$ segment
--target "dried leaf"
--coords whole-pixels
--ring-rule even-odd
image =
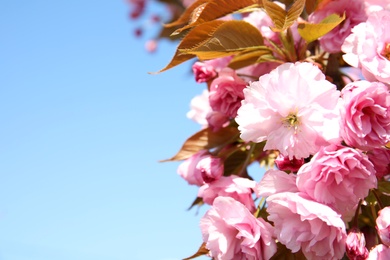
[[[182,259],[184,260],[188,260],[193,259],[200,256],[208,254],[209,250],[206,247],[206,243],[202,243],[202,244],[198,250],[195,254],[187,258]]]
[[[188,25],[181,28],[174,33],[177,34],[185,30],[201,24],[207,22],[212,21],[233,13],[238,12],[249,7],[253,8],[255,6],[259,6],[257,0],[238,0],[240,1],[234,0],[209,0],[207,4],[203,7],[198,17],[198,13],[196,21],[192,18],[188,20]]]
[[[163,160],[160,162],[174,161],[178,161],[187,159],[196,153],[202,150],[215,148],[219,146],[228,144],[235,140],[239,136],[239,132],[237,128],[228,126],[228,127],[223,128],[218,131],[214,132],[209,128],[204,129],[198,132],[186,140],[180,150],[176,155],[169,159]]]
[[[262,36],[258,29],[249,23],[241,20],[233,20],[229,21],[214,21],[205,23],[194,28],[190,33],[194,34],[198,32],[204,35],[204,29],[209,29],[209,36],[203,39],[205,40],[198,45],[191,48],[178,48],[183,53],[196,55],[201,60],[213,59],[221,57],[233,55],[245,51],[251,50],[264,49]]]
[[[280,32],[284,31],[292,25],[298,18],[301,14],[304,8],[305,4],[305,0],[296,0],[288,11],[285,10],[281,7],[275,3],[267,0],[262,0],[263,5],[267,14],[272,20],[275,26],[270,29],[276,32]]]
[[[308,43],[318,39],[319,38],[323,36],[329,32],[337,26],[343,21],[345,20],[345,12],[342,17],[336,14],[332,14],[327,17],[317,24],[307,23],[300,23],[298,26],[298,31],[302,38],[306,40]]]

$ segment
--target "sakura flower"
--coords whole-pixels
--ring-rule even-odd
[[[222,128],[228,126],[230,122],[230,118],[225,114],[221,112],[217,111],[212,111],[212,110],[207,114],[206,119],[209,126],[213,131],[217,131]]]
[[[282,171],[274,169],[269,169],[271,170],[266,171],[263,177],[260,182],[256,184],[256,186],[254,190],[256,195],[259,197],[267,197],[277,193],[286,192],[297,192],[298,190],[296,184],[296,174],[288,174]]]
[[[209,93],[207,89],[204,89],[201,95],[198,95],[193,98],[190,103],[190,111],[186,113],[187,118],[188,118],[199,124],[204,128],[208,126],[207,117],[208,113],[212,111],[212,110],[209,104],[209,98],[208,100]]]
[[[368,194],[370,189],[377,187],[377,180],[373,166],[366,155],[359,151],[348,147],[333,145],[324,147],[317,153],[313,156],[309,163],[304,164],[299,170],[297,174],[297,186],[300,191],[305,193],[314,200],[327,205],[335,209],[338,213],[342,214],[344,218],[349,219],[353,216],[355,209],[360,199],[365,198]]]
[[[201,197],[206,204],[212,205],[214,200],[219,196],[225,196],[233,198],[240,202],[244,205],[252,212],[254,212],[255,208],[254,202],[252,196],[252,189],[254,189],[256,182],[248,179],[239,177],[234,175],[228,176],[221,176],[218,180],[205,184],[199,188],[198,193],[198,197]]]
[[[252,82],[244,91],[245,98],[238,112],[236,119],[243,141],[261,142],[267,140],[264,150],[276,149],[285,156],[298,159],[305,158],[317,152],[321,147],[330,143],[336,143],[340,142],[339,131],[340,127],[338,122],[339,116],[338,106],[339,98],[339,92],[334,85],[325,79],[325,75],[315,66],[310,63],[285,63],[267,74],[260,77],[258,81]]]
[[[291,159],[280,154],[279,154],[277,158],[275,159],[275,163],[279,170],[284,171],[286,171],[297,172],[302,165],[304,164],[304,160],[303,158],[299,159],[297,159],[294,157]]]
[[[209,97],[210,105],[214,111],[220,112],[232,118],[236,116],[238,108],[241,106],[241,101],[244,97],[243,90],[247,83],[236,75],[235,71],[229,68],[224,68],[219,74],[217,78],[213,80],[211,84],[210,89]]]
[[[379,236],[383,244],[390,246],[390,207],[385,207],[378,212],[378,216],[376,220],[376,228]]]
[[[367,16],[365,9],[364,0],[354,0],[352,5],[350,0],[336,0],[334,1],[328,1],[322,8],[318,9],[309,16],[308,21],[314,23],[320,23],[323,19],[332,14],[337,14],[341,15],[345,12],[346,17],[344,21],[339,25],[328,33],[320,38],[319,41],[322,48],[326,51],[330,53],[336,53],[341,51],[341,47],[346,37],[351,33],[351,29],[356,25],[362,22],[366,22]]]
[[[196,82],[199,83],[207,82],[217,76],[217,73],[212,65],[208,63],[197,61],[199,62],[195,62],[192,67],[192,70],[194,74]]]
[[[339,214],[327,206],[311,200],[307,198],[305,194],[288,192],[283,192],[270,196],[267,200],[268,206],[267,211],[269,214],[268,219],[274,223],[275,231],[278,240],[294,253],[301,249],[303,254],[308,260],[321,259],[334,260],[342,258],[345,252],[345,246],[346,236],[345,225]]]
[[[386,260],[390,259],[390,248],[382,244],[378,244],[380,245],[377,245],[373,248],[370,251],[367,260]]]
[[[373,82],[371,83],[363,80],[350,83],[342,90],[341,94],[343,101],[343,105],[341,109],[341,118],[343,127],[341,129],[341,135],[346,143],[351,146],[365,150],[369,150],[386,144],[390,139],[390,93],[388,87],[382,83],[378,82]]]
[[[346,251],[347,255],[350,260],[363,260],[367,259],[369,253],[366,247],[366,244],[364,234],[359,231],[358,229],[354,228],[348,233],[348,235],[346,241]]]
[[[224,170],[224,166],[223,161],[222,159],[214,156],[209,156],[201,159],[198,163],[196,167],[196,168],[200,170],[202,178],[205,183],[210,183],[214,181],[219,179],[223,174]]]
[[[274,42],[278,42],[279,38],[277,33],[271,30],[271,27],[274,27],[274,25],[271,18],[262,10],[257,10],[259,11],[254,11],[250,13],[250,14],[243,18],[243,20],[251,24],[257,28],[258,28],[262,35],[266,40],[265,42],[267,45],[267,39],[269,39],[273,41]]]
[[[250,260],[266,260],[271,258],[276,251],[276,244],[273,238],[273,227],[262,218],[255,218],[247,208],[239,202],[229,197],[219,197],[214,200],[212,208],[208,210],[204,216],[200,221],[200,226],[202,233],[203,240],[206,244],[206,248],[210,250],[210,256],[217,260],[247,259]]]
[[[202,176],[201,170],[200,169],[196,167],[199,161],[203,158],[210,156],[206,150],[203,150],[193,155],[189,158],[182,162],[179,166],[177,170],[178,174],[184,179],[191,185],[201,186],[204,182]]]
[[[373,164],[375,169],[377,178],[380,179],[384,177],[385,176],[390,174],[390,149],[384,148],[379,148],[371,150],[367,153],[368,157]]]
[[[390,25],[390,11],[384,11],[374,12],[369,15],[367,21],[359,24],[352,29],[352,33],[346,38],[341,48],[344,53],[343,59],[352,66],[357,68],[361,68],[363,76],[370,81],[380,81],[389,84],[390,82],[390,32],[388,29]]]
[[[390,2],[387,0],[365,0],[366,10],[366,11],[368,14],[370,13],[379,11],[384,10],[390,10]]]

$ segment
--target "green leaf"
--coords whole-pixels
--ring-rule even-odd
[[[257,0],[210,0],[203,6],[200,5],[192,12],[191,19],[188,19],[188,25],[176,30],[174,34],[177,34],[185,30],[201,24],[207,22],[212,21],[233,13],[238,12],[245,10],[249,7],[252,8],[255,6],[259,6]],[[186,18],[189,18],[188,14]],[[197,2],[193,3],[196,4]]]
[[[201,60],[213,59],[221,57],[233,55],[245,51],[251,50],[264,49],[262,36],[258,29],[249,23],[241,20],[232,20],[228,21],[213,21],[202,24],[194,28],[189,34],[198,34],[205,35],[205,29],[209,33],[207,37],[203,37],[204,40],[198,44],[194,44],[194,47],[190,48],[178,48],[181,53],[196,55]]]
[[[276,32],[280,32],[284,31],[290,27],[298,18],[301,14],[304,8],[305,4],[305,0],[296,0],[288,11],[285,10],[281,7],[275,3],[267,0],[262,0],[263,5],[265,10],[268,15],[273,21],[274,25],[271,29]]]
[[[307,23],[300,23],[298,26],[298,31],[302,38],[306,40],[308,43],[318,39],[319,38],[323,36],[329,32],[337,26],[343,21],[345,20],[345,13],[341,16],[340,16],[336,14],[332,14],[327,17],[317,24]]]
[[[199,248],[197,252],[193,255],[189,257],[182,259],[184,260],[188,260],[193,259],[200,256],[208,254],[209,250],[206,247],[206,243],[202,243],[202,244]]]
[[[163,160],[160,162],[173,161],[178,161],[187,159],[198,152],[202,150],[210,149],[215,148],[219,146],[228,144],[236,140],[239,135],[239,130],[235,127],[228,126],[221,129],[215,132],[208,128],[202,130],[194,134],[194,135],[187,139],[179,151],[176,155],[169,159]]]

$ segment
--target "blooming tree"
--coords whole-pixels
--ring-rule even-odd
[[[203,92],[192,99],[187,117],[200,124],[200,130],[187,139],[176,155],[164,161],[181,161],[178,170],[179,175],[190,184],[199,188],[192,205],[210,207],[199,223],[203,240],[197,252],[186,259],[192,259],[202,255],[221,260],[242,259],[390,259],[390,4],[388,0],[283,0],[279,1],[261,0],[179,0],[164,2],[171,15],[169,20],[163,25],[157,38],[170,37],[179,42],[173,58],[159,73],[191,60],[194,81],[204,86]],[[132,6],[132,19],[139,17],[148,0],[128,0]],[[250,165],[257,166],[248,171]]]

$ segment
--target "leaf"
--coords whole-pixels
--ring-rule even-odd
[[[203,205],[204,204],[203,199],[204,198],[198,197],[192,202],[192,203],[188,209],[189,210],[193,208],[194,206],[198,206],[199,207]]]
[[[212,21],[223,17],[230,14],[244,10],[249,7],[258,6],[260,7],[257,0],[209,0],[207,4],[203,7],[198,9],[197,11],[200,11],[199,16],[196,12],[196,19],[192,18],[188,20],[188,25],[176,30],[174,34],[178,34],[184,30],[188,29],[206,22]]]
[[[301,14],[304,8],[305,4],[305,0],[296,0],[288,11],[285,10],[281,7],[275,3],[267,0],[262,0],[263,5],[267,14],[272,20],[275,26],[275,27],[271,28],[272,30],[276,32],[280,32],[284,31],[292,25],[298,18]]]
[[[183,53],[180,49],[189,49],[199,45],[206,40],[205,39],[209,37],[209,30],[215,30],[215,27],[223,23],[223,21],[213,21],[213,22],[200,26],[189,32],[182,40],[179,44],[173,58],[167,66],[161,70],[156,73],[159,73],[165,71],[178,65],[188,60],[196,57],[196,55]]]
[[[205,40],[191,48],[179,48],[179,51],[183,53],[196,55],[201,60],[213,59],[225,56],[233,55],[244,51],[260,49],[264,49],[262,36],[258,29],[249,23],[241,20],[231,20],[229,21],[213,21],[202,24],[194,28],[190,33],[195,35],[200,34],[204,35],[204,30],[208,28],[208,37],[202,38]]]
[[[189,257],[182,259],[184,260],[188,260],[193,259],[200,256],[208,254],[209,250],[206,247],[206,243],[202,243],[202,244],[199,248],[197,252],[193,255]]]
[[[239,137],[239,132],[237,128],[229,126],[219,130],[215,132],[208,128],[202,130],[198,132],[186,140],[182,147],[176,155],[169,159],[163,160],[160,162],[173,161],[177,161],[184,160],[190,157],[201,150],[210,149],[223,145],[225,145],[235,140]]]
[[[315,11],[318,5],[318,1],[320,0],[306,0],[305,6],[306,12],[308,15]]]
[[[241,68],[258,63],[259,63],[263,60],[262,57],[265,57],[272,58],[272,51],[267,48],[263,48],[265,49],[252,50],[244,52],[242,52],[237,55],[235,55],[229,63],[228,66],[233,69],[237,70],[237,69]]]
[[[378,184],[378,190],[382,193],[386,194],[390,194],[390,182],[388,181],[379,181]]]
[[[316,24],[308,23],[300,23],[298,26],[298,31],[302,38],[306,40],[308,43],[318,39],[319,38],[323,36],[329,32],[337,26],[343,21],[345,20],[345,12],[342,17],[336,14],[332,14],[323,19],[320,23]]]
[[[191,30],[182,40],[177,48],[176,52],[168,65],[157,73],[162,72],[174,67],[188,60],[194,58],[197,54],[199,59],[209,59],[231,55],[240,52],[249,48],[262,48],[263,39],[257,28],[244,21],[228,21],[214,20],[216,21],[207,22],[200,25]]]
[[[196,21],[200,14],[203,10],[209,0],[197,0],[186,9],[183,13],[177,20],[170,23],[164,25],[164,27],[173,27],[181,25],[188,23],[191,23]]]

